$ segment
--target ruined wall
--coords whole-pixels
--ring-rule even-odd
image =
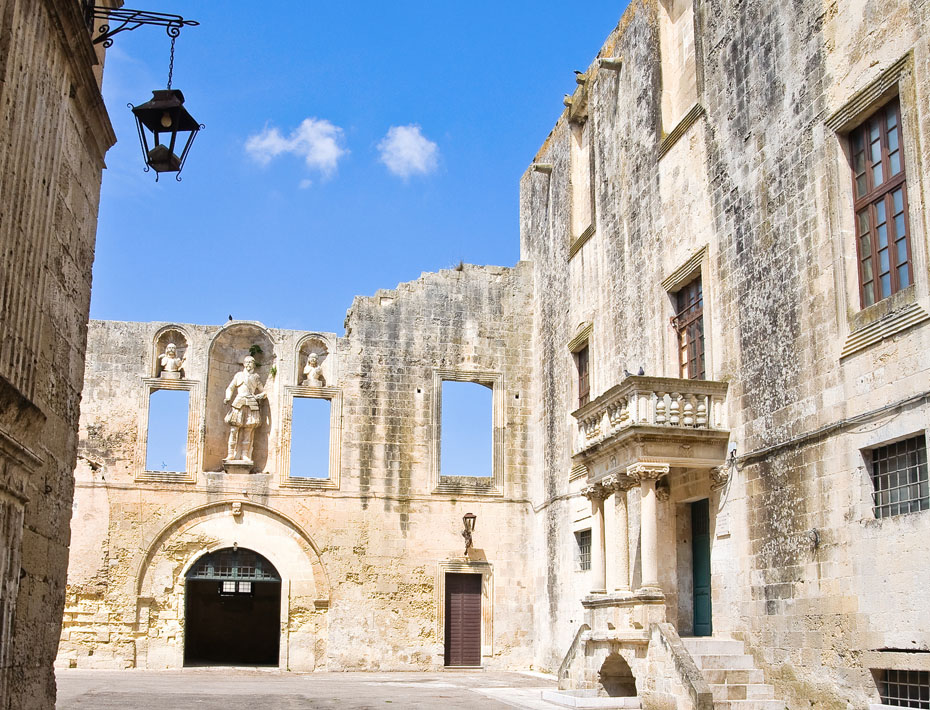
[[[877,697],[864,653],[880,649],[930,650],[928,606],[917,598],[930,579],[926,564],[906,550],[930,525],[926,512],[875,521],[864,450],[927,430],[927,398],[905,401],[927,391],[928,228],[923,199],[928,187],[928,6],[904,2],[802,2],[786,4],[721,0],[694,2],[697,106],[675,127],[662,125],[663,63],[659,53],[663,11],[651,0],[634,0],[597,56],[622,59],[622,68],[595,62],[521,183],[521,258],[534,264],[536,393],[542,403],[532,423],[540,474],[537,530],[549,553],[540,557],[536,633],[541,664],[556,668],[582,618],[572,532],[582,525],[573,495],[582,481],[570,481],[574,367],[568,345],[585,322],[590,324],[592,398],[621,381],[623,368],[677,378],[676,339],[668,319],[675,313],[665,281],[694,257],[703,278],[708,378],[727,381],[731,443],[740,458],[727,490],[717,495],[697,488],[686,471],[670,477],[670,500],[660,505],[660,546],[670,622],[678,622],[680,506],[697,496],[711,497],[714,632],[742,637],[790,707],[856,708]],[[901,98],[915,285],[870,309],[859,309],[847,132],[895,92]],[[571,242],[571,124],[581,119],[592,134],[595,231],[581,244]],[[634,545],[638,529],[635,494],[629,507]],[[549,614],[570,622],[549,633]],[[907,325],[892,325],[902,312],[918,313]]]
[[[0,342],[0,707],[45,709],[54,705],[55,687],[52,671],[64,598],[75,453],[100,182],[104,154],[115,139],[98,89],[103,49],[96,53],[77,0],[49,0],[31,3],[3,0],[0,4],[0,140]]]
[[[257,323],[233,322],[222,327],[156,323],[91,322],[73,523],[74,541],[59,662],[62,667],[178,667],[184,659],[184,573],[204,552],[235,544],[269,557],[284,578],[281,666],[297,670],[394,670],[435,668],[443,665],[441,588],[445,571],[483,574],[482,663],[492,667],[526,667],[532,663],[529,609],[525,603],[530,577],[531,516],[528,501],[530,383],[532,372],[525,345],[532,291],[526,264],[511,269],[469,266],[429,275],[371,297],[357,298],[346,319],[346,335],[266,329]],[[267,457],[250,473],[226,473],[209,458],[210,421],[221,420],[226,407],[210,395],[212,378],[230,379],[215,357],[230,334],[252,328],[222,361],[240,362],[252,341],[265,337],[259,372],[268,395],[267,422],[257,430],[267,443]],[[481,381],[492,378],[498,411],[499,491],[494,477],[449,480],[434,469],[438,385],[456,377]],[[143,416],[150,387],[165,384],[152,376],[159,337],[169,330],[186,342],[184,379],[171,381],[189,388],[197,410],[190,443],[198,463],[193,473],[143,471]],[[307,340],[329,347],[323,364],[327,396],[341,399],[339,469],[329,480],[294,480],[284,465],[290,420],[289,397],[301,395]],[[463,557],[462,517],[467,511],[477,515],[474,548]]]

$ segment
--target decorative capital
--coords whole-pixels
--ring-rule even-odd
[[[711,489],[716,490],[725,487],[729,480],[731,467],[729,463],[715,467],[710,470],[711,482]]]
[[[651,462],[641,462],[627,466],[627,475],[637,481],[650,480],[656,480],[668,474],[670,469],[669,464],[665,463]]]
[[[665,501],[669,500],[670,496],[670,489],[666,483],[656,486],[656,496],[659,501]]]
[[[636,485],[637,481],[630,477],[622,474],[610,474],[602,479],[600,483],[612,492],[623,492],[627,491]]]
[[[610,489],[599,483],[584,487],[580,493],[590,500],[602,500],[607,498],[611,493]]]

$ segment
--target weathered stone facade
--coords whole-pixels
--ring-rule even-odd
[[[346,336],[268,329],[256,323],[234,321],[222,327],[169,324],[91,322],[74,513],[75,536],[60,658],[61,666],[174,668],[183,664],[184,574],[205,552],[238,545],[271,559],[284,583],[280,664],[291,669],[418,669],[443,666],[442,591],[445,571],[483,575],[483,663],[516,668],[532,664],[531,609],[525,602],[531,576],[532,511],[528,503],[530,361],[522,340],[531,327],[532,298],[527,264],[512,269],[464,266],[355,301],[346,320]],[[433,419],[440,383],[448,378],[493,383],[493,405],[499,416],[494,433],[495,469],[471,480],[436,476],[434,457],[439,434]],[[261,346],[259,373],[268,400],[256,436],[253,473],[225,473],[222,459],[226,443],[222,394],[236,365],[255,343]],[[150,391],[165,387],[190,387],[194,474],[144,471],[145,412]],[[342,441],[327,478],[299,478],[286,469],[292,399],[314,393],[330,398],[337,413],[332,430]],[[166,332],[184,343],[184,380],[152,379],[160,340]],[[322,364],[326,387],[303,386],[308,341],[327,354]],[[463,557],[462,516],[470,511],[478,516],[473,548]]]
[[[48,0],[28,3],[0,0],[0,198],[0,708],[48,708],[54,705],[55,682],[52,674],[65,592],[72,492],[97,213],[103,157],[115,139],[99,90],[103,54],[94,49],[78,0]]]
[[[930,669],[930,609],[920,593],[930,582],[920,546],[930,532],[930,511],[875,517],[872,456],[885,445],[926,438],[930,363],[930,266],[925,198],[930,186],[930,4],[905,0],[773,3],[756,0],[634,0],[589,68],[521,182],[521,262],[513,269],[464,266],[354,302],[344,336],[280,331],[237,321],[221,328],[178,324],[93,323],[82,426],[68,607],[59,659],[62,666],[171,667],[182,663],[184,574],[202,554],[237,543],[274,559],[284,582],[280,665],[296,669],[427,668],[443,665],[443,586],[446,572],[482,572],[482,664],[558,671],[562,687],[628,693],[632,678],[646,708],[710,708],[728,699],[749,708],[857,709],[878,702],[882,671]],[[911,283],[862,308],[849,134],[896,98],[906,178]],[[444,379],[468,379],[493,387],[496,463],[487,478],[446,480],[437,466],[438,388]],[[186,338],[186,379],[192,403],[187,475],[173,477],[145,471],[140,441],[148,392],[161,387],[156,359],[169,328]],[[269,414],[252,473],[224,473],[223,390],[251,344],[261,342]],[[312,390],[334,402],[331,442],[338,442],[326,481],[295,482],[286,470],[290,400]],[[701,378],[693,378],[695,345],[684,330],[682,295],[701,289]],[[308,337],[327,346],[320,386],[303,385]],[[459,520],[468,511],[478,514],[475,550],[462,557]]]

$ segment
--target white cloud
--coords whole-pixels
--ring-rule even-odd
[[[266,165],[274,158],[283,153],[291,153],[302,157],[309,168],[317,170],[325,176],[331,175],[335,171],[339,160],[349,152],[342,146],[344,130],[325,119],[306,118],[288,137],[284,137],[277,128],[266,128],[260,133],[250,136],[245,143],[246,150],[252,158],[261,164]]]
[[[309,179],[302,179],[299,184],[299,188],[301,189],[305,189],[309,188],[312,184],[312,181]]]
[[[393,174],[403,178],[416,174],[427,174],[432,172],[437,168],[439,151],[437,144],[431,141],[422,135],[420,126],[416,124],[412,124],[405,126],[394,126],[389,129],[386,135],[379,143],[380,159]]]

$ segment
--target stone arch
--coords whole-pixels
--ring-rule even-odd
[[[277,412],[278,402],[276,383],[277,359],[276,342],[264,325],[255,321],[232,321],[220,328],[213,338],[208,349],[208,368],[205,401],[203,471],[222,471],[229,429],[224,420],[228,409],[224,401],[225,391],[235,374],[241,370],[243,360],[250,354],[254,355],[267,398],[260,406],[262,422],[256,431],[253,455],[254,470],[266,473],[274,458],[269,456],[269,442],[274,440],[277,422],[273,421],[272,413]]]
[[[311,352],[316,353],[320,365],[323,369],[323,373],[326,381],[326,386],[332,387],[336,386],[337,375],[332,346],[328,337],[319,333],[309,333],[301,338],[297,344],[294,381],[298,385],[303,385],[305,379],[304,370],[306,366],[308,357]]]
[[[152,341],[152,354],[150,365],[151,377],[158,378],[161,372],[160,356],[164,353],[168,343],[173,343],[177,349],[178,356],[186,360],[190,350],[190,338],[185,328],[175,324],[170,324],[160,328],[155,334]],[[185,362],[181,369],[182,377],[187,379],[189,363]]]
[[[607,655],[598,673],[598,679],[600,684],[599,693],[612,697],[636,697],[637,693],[635,676],[626,660],[615,651]]]
[[[135,569],[135,586],[139,630],[147,632],[138,638],[136,654],[139,667],[174,668],[183,666],[183,641],[186,575],[195,563],[205,554],[236,545],[257,552],[269,560],[282,579],[280,667],[295,670],[313,670],[317,663],[316,654],[325,648],[326,628],[331,589],[318,545],[298,523],[279,511],[247,500],[226,500],[213,502],[190,509],[176,517],[152,539]]]

